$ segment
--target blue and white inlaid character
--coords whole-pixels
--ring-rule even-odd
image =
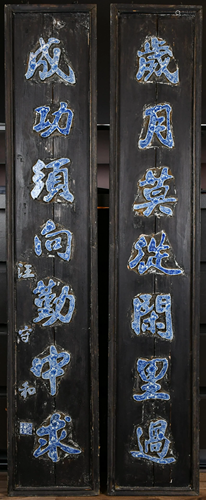
[[[58,353],[56,347],[53,345],[50,346],[50,351],[49,355],[42,357],[44,358],[36,357],[32,360],[32,366],[29,370],[37,377],[41,377],[45,380],[49,380],[50,386],[50,393],[52,396],[56,395],[57,390],[56,383],[58,377],[62,377],[65,373],[62,368],[70,362],[70,355],[68,352],[62,351]],[[44,365],[46,365],[46,369],[47,370],[43,371]]]
[[[61,292],[58,297],[54,291],[53,293],[53,288],[60,285],[60,282],[55,281],[50,278],[47,286],[42,280],[38,281],[37,286],[32,292],[39,297],[34,300],[34,304],[35,304],[38,310],[38,316],[32,320],[35,323],[41,322],[47,318],[50,318],[41,325],[44,326],[53,326],[56,322],[65,323],[69,323],[71,320],[74,312],[75,306],[75,297],[73,293],[69,293],[70,288],[68,285],[62,286]],[[66,312],[64,309],[66,303]],[[63,310],[65,314],[62,313]]]
[[[143,118],[146,124],[146,135],[144,139],[142,139],[144,132],[144,128],[142,129],[139,140],[138,145],[139,149],[144,149],[153,147],[153,140],[155,135],[161,144],[162,145],[168,148],[174,148],[174,142],[172,130],[171,116],[172,109],[170,105],[166,103],[153,106],[146,107],[143,114]]]
[[[172,216],[173,214],[173,208],[177,202],[177,198],[173,196],[167,198],[167,194],[170,188],[169,182],[174,178],[169,171],[169,167],[162,167],[160,168],[154,168],[148,169],[142,179],[138,181],[138,199],[139,203],[134,202],[133,206],[133,210],[137,216],[138,215],[148,217],[152,215],[161,216],[161,215]]]
[[[155,463],[164,465],[173,463],[177,460],[172,456],[172,451],[170,448],[171,441],[165,435],[167,428],[167,421],[163,419],[158,419],[160,420],[151,421],[149,425],[149,439],[141,440],[143,433],[142,427],[138,426],[136,432],[138,447],[138,451],[130,451],[130,454],[135,458],[143,458]]]
[[[169,394],[164,392],[159,392],[162,386],[156,382],[161,379],[165,376],[168,368],[168,360],[165,358],[154,358],[150,360],[146,359],[139,358],[137,362],[137,371],[142,381],[146,383],[141,386],[141,390],[146,392],[139,394],[133,394],[133,399],[136,401],[143,401],[152,399],[169,400],[170,398]]]
[[[54,160],[46,165],[42,160],[38,160],[36,164],[33,166],[33,170],[34,174],[32,178],[34,185],[33,189],[31,191],[31,196],[33,199],[37,199],[45,187],[48,194],[43,197],[43,201],[47,203],[51,201],[58,195],[59,197],[58,201],[66,201],[72,203],[74,200],[74,195],[70,192],[69,187],[68,165],[70,162],[70,158],[61,158],[57,160]],[[42,172],[45,168],[46,172]],[[44,179],[46,175],[46,180]]]
[[[172,324],[171,303],[171,294],[138,294],[133,300],[133,315],[132,328],[136,335],[150,333],[154,335],[158,335],[162,338],[166,340],[173,340],[173,328]]]
[[[30,278],[35,277],[35,275],[32,268],[32,265],[19,262],[18,265],[18,279],[26,279]]]
[[[28,343],[30,334],[31,334],[32,330],[32,328],[29,328],[26,324],[25,327],[21,330],[18,331],[18,334],[22,342],[27,343]]]
[[[23,383],[22,382],[22,387],[19,387],[18,390],[23,398],[26,399],[28,395],[30,396],[36,394],[36,388],[31,386],[29,386],[29,382],[27,381]]]
[[[36,432],[37,436],[40,436],[40,439],[38,439],[39,447],[35,450],[33,454],[35,458],[39,458],[45,454],[55,463],[67,456],[69,457],[78,455],[82,453],[80,447],[70,438],[68,439],[66,444],[64,441],[67,436],[67,431],[65,430],[66,424],[71,422],[71,417],[67,416],[61,417],[60,413],[54,413],[50,418],[50,423],[47,425],[42,425]],[[42,438],[42,436],[47,436],[47,438]],[[60,449],[60,455],[58,452]]]
[[[60,43],[60,40],[56,38],[49,38],[46,44],[44,40],[41,36],[39,42],[40,47],[34,52],[30,52],[28,66],[27,71],[25,75],[26,79],[32,78],[36,70],[41,66],[43,68],[39,72],[39,76],[42,81],[56,74],[67,83],[73,85],[77,82],[75,76],[73,69],[68,64],[68,75],[63,72],[59,67],[60,58],[61,54],[61,50],[58,46],[53,48],[53,53],[54,54],[50,55],[49,50],[52,45],[56,45]]]
[[[60,102],[59,109],[52,114],[54,117],[52,124],[47,117],[47,116],[50,111],[50,106],[40,106],[34,110],[39,114],[39,122],[33,126],[33,130],[40,133],[41,137],[45,138],[49,137],[52,133],[57,132],[58,134],[66,136],[69,135],[71,129],[73,118],[73,111],[67,107],[67,102]],[[59,123],[63,116],[65,120],[66,118],[66,123],[65,127],[60,127]]]
[[[57,251],[57,255],[62,259],[68,262],[70,259],[71,254],[72,234],[69,230],[63,229],[60,230],[56,229],[56,224],[52,220],[48,220],[42,229],[41,234],[43,237],[45,247],[48,252]],[[34,250],[37,256],[42,256],[42,243],[41,239],[39,239],[38,235],[35,235],[34,240]],[[60,252],[59,249],[62,249],[62,245],[65,251]]]
[[[32,432],[33,424],[29,422],[20,422],[20,426],[19,431],[20,435],[32,435]]]
[[[157,78],[150,78],[154,76],[160,78],[163,74],[166,78],[166,82],[162,81],[160,83],[169,83],[175,85],[179,83],[179,69],[176,63],[176,70],[172,72],[167,68],[172,59],[174,59],[173,53],[171,47],[165,43],[167,42],[160,37],[150,36],[152,37],[147,37],[144,43],[144,48],[142,51],[138,51],[137,54],[139,60],[139,64],[138,71],[136,75],[136,80],[143,82],[148,82],[157,81]]]
[[[137,241],[133,244],[132,251],[131,255],[128,262],[128,269],[136,272],[141,275],[149,273],[165,274],[170,276],[175,275],[179,275],[184,273],[175,260],[173,254],[170,244],[165,232],[162,230],[161,232],[154,235],[140,235]],[[175,265],[175,267],[171,268],[171,265]],[[160,240],[159,245],[157,242]],[[163,259],[164,263],[161,263]]]

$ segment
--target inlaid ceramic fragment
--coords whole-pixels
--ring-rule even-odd
[[[65,457],[72,458],[82,453],[80,448],[71,438],[71,417],[63,414],[58,411],[51,416],[42,425],[42,426],[37,429],[36,434],[39,437],[38,442],[38,447],[35,449],[33,454],[36,459],[44,455],[45,455],[55,463],[65,458]],[[66,431],[65,426],[67,429]]]
[[[25,75],[26,79],[31,79],[35,73],[38,67],[39,69],[39,76],[42,81],[56,74],[66,83],[73,85],[76,83],[75,75],[73,69],[68,64],[68,74],[65,74],[59,67],[61,53],[61,49],[59,47],[55,47],[51,50],[49,50],[53,44],[54,45],[60,44],[60,40],[53,37],[48,39],[47,44],[41,36],[39,39],[39,48],[34,52],[30,52],[27,71]]]
[[[40,106],[35,109],[36,115],[36,123],[33,127],[33,130],[41,135],[41,137],[46,138],[52,135],[55,131],[57,135],[61,135],[65,136],[69,135],[71,129],[73,118],[73,111],[67,107],[67,102],[60,102],[59,109],[50,115],[54,117],[51,123],[47,116],[50,112],[50,106]],[[64,120],[64,126],[61,125]],[[38,118],[39,120],[37,124]]]
[[[49,279],[48,284],[45,284],[43,280],[38,281],[37,286],[33,291],[33,294],[37,295],[34,301],[36,308],[37,306],[38,316],[32,320],[35,324],[41,322],[41,326],[52,326],[57,323],[68,323],[71,321],[75,308],[75,297],[71,291],[69,285],[64,285],[58,280]]]
[[[167,103],[162,103],[152,106],[147,106],[144,108],[143,117],[144,122],[143,127],[140,134],[140,138],[138,144],[139,149],[145,149],[153,147],[156,144],[156,146],[164,146],[168,148],[174,148],[174,142],[172,126],[171,118],[172,112],[172,107]],[[156,143],[154,144],[154,139],[156,139]]]
[[[61,351],[57,352],[55,345],[50,346],[49,354],[45,355],[45,353],[40,354],[32,360],[32,366],[30,370],[35,376],[44,380],[48,380],[50,385],[50,393],[53,397],[57,392],[57,378],[62,377],[65,372],[63,369],[70,361],[70,354],[65,351]]]
[[[177,460],[172,456],[171,442],[169,438],[165,435],[167,430],[167,421],[163,419],[159,419],[150,422],[148,432],[149,437],[144,439],[144,434],[146,435],[143,430],[141,426],[137,427],[136,431],[137,443],[137,450],[129,451],[133,458],[145,459],[152,462],[163,465],[170,464]]]
[[[136,79],[140,82],[145,83],[150,83],[160,81],[161,83],[165,83],[175,85],[179,83],[179,69],[177,63],[175,64],[176,68],[173,72],[170,68],[172,60],[174,64],[174,58],[173,53],[171,48],[166,41],[161,38],[154,36],[147,36],[144,43],[144,48],[137,52],[138,66],[138,71],[136,75]]]
[[[31,191],[31,196],[33,200],[40,199],[47,203],[51,201],[66,202],[72,203],[74,200],[74,195],[70,192],[69,187],[68,165],[70,162],[70,158],[59,158],[61,159],[54,160],[50,162],[46,165],[42,160],[38,160],[36,164],[32,168],[34,175],[32,176],[32,180],[34,185]],[[43,196],[43,190],[47,193]]]
[[[132,270],[136,272],[141,275],[149,273],[153,273],[169,275],[176,275],[183,274],[183,270],[179,266],[175,260],[171,246],[167,237],[166,233],[162,229],[162,231],[153,235],[144,235],[143,233],[133,245],[131,255],[128,262],[128,269]]]
[[[163,216],[173,216],[173,209],[177,202],[177,198],[174,196],[167,196],[168,192],[170,189],[170,183],[174,178],[170,171],[168,167],[161,167],[159,168],[152,168],[147,170],[145,174],[138,182],[138,194],[133,205],[133,210],[137,216],[141,216],[148,217],[154,215],[158,217]]]
[[[43,228],[41,232],[41,236],[35,235],[34,240],[34,251],[37,256],[42,256],[42,245],[47,250],[47,254],[49,254],[49,256],[51,252],[56,252],[59,257],[64,260],[68,262],[70,260],[71,252],[72,238],[72,234],[69,230],[63,229],[57,229],[56,225],[53,221],[49,219],[43,226]],[[61,249],[63,251],[58,251]]]
[[[144,335],[148,334],[157,335],[166,340],[172,340],[173,338],[172,313],[171,315],[171,294],[139,294],[133,298],[132,323],[131,325],[136,335]]]
[[[142,381],[145,382],[141,387],[141,394],[133,394],[133,399],[139,402],[152,399],[169,400],[170,398],[169,394],[164,392],[160,392],[162,386],[157,382],[163,378],[167,372],[168,366],[168,360],[165,358],[153,358],[152,360],[139,358],[137,362],[137,371]]]

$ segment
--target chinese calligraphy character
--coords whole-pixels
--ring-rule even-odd
[[[39,40],[40,47],[34,53],[30,51],[28,66],[27,71],[25,75],[26,79],[30,79],[34,74],[38,67],[42,66],[42,70],[39,72],[39,76],[42,81],[50,77],[56,73],[59,77],[63,79],[66,83],[75,84],[76,81],[74,72],[69,65],[69,75],[66,75],[63,71],[58,68],[59,64],[61,52],[61,49],[58,47],[53,48],[53,58],[49,53],[49,48],[54,44],[59,44],[60,40],[56,38],[49,38],[47,44],[41,36]],[[50,64],[50,69],[48,68]]]
[[[22,341],[22,342],[27,343],[28,343],[29,338],[31,331],[32,333],[32,328],[29,328],[26,324],[24,328],[24,329],[18,331],[19,336]]]
[[[71,292],[69,295],[69,286],[63,286],[60,294],[57,298],[56,293],[52,293],[53,286],[58,286],[60,282],[56,282],[52,279],[50,279],[47,287],[41,279],[37,284],[37,286],[32,292],[39,297],[34,300],[34,302],[38,309],[38,317],[34,318],[32,322],[40,322],[46,318],[50,318],[46,322],[42,323],[42,326],[50,326],[56,323],[58,320],[62,323],[69,323],[73,315],[74,310],[75,306],[75,297]],[[62,314],[64,307],[67,302],[66,310],[68,309],[66,313]]]
[[[151,107],[147,107],[144,111],[143,117],[145,120],[147,128],[147,132],[145,138],[139,140],[138,145],[139,149],[144,149],[152,147],[152,142],[155,134],[158,139],[160,143],[166,147],[170,148],[174,148],[174,141],[173,139],[171,123],[170,124],[171,119],[170,117],[172,109],[169,104],[161,104]],[[141,136],[142,136],[144,132],[142,129]],[[149,121],[147,120],[149,116]]]
[[[62,159],[55,160],[45,165],[43,161],[39,160],[37,162],[33,167],[34,176],[31,178],[35,185],[31,192],[32,199],[38,198],[46,184],[46,188],[48,194],[43,197],[43,201],[49,202],[58,194],[60,198],[58,201],[63,201],[62,198],[66,201],[72,203],[74,199],[73,194],[69,191],[68,182],[69,184],[68,173],[68,167],[63,168],[64,164],[65,165],[71,162],[68,158],[60,158]],[[52,170],[48,174],[47,178],[46,183],[43,180],[46,174],[42,170],[44,169]]]
[[[163,378],[167,371],[168,367],[168,362],[166,358],[156,358],[151,360],[139,358],[137,362],[137,370],[142,380],[146,383],[141,386],[141,390],[146,392],[142,394],[134,394],[132,398],[136,401],[142,401],[150,399],[154,399],[169,400],[170,398],[169,394],[162,392],[157,392],[161,389],[161,385],[156,382]]]
[[[172,316],[171,313],[171,294],[138,294],[133,300],[134,313],[133,315],[132,328],[137,335],[144,334],[147,332],[151,332],[152,335],[156,334],[163,338],[167,340],[172,340],[173,338]]]
[[[32,435],[32,429],[33,425],[32,423],[24,422],[20,422],[20,427],[19,431],[21,435]]]
[[[25,264],[21,262],[19,262],[18,265],[18,279],[24,278],[23,279],[31,278],[35,276],[32,271],[32,265],[28,264]]]
[[[135,458],[144,458],[150,461],[160,464],[169,464],[176,461],[174,457],[170,456],[167,456],[168,452],[172,453],[169,449],[171,441],[165,436],[166,428],[167,430],[167,422],[162,419],[154,421],[151,421],[149,427],[149,439],[145,439],[143,447],[140,439],[143,433],[142,427],[138,427],[136,431],[138,445],[139,451],[130,451],[131,455]]]
[[[138,192],[139,203],[134,202],[133,207],[133,211],[138,215],[142,215],[148,217],[151,215],[158,215],[156,216],[164,215],[171,216],[173,215],[173,211],[171,207],[177,202],[177,198],[173,197],[166,197],[169,189],[169,185],[164,183],[167,181],[175,178],[167,171],[169,171],[168,167],[162,167],[159,169],[154,168],[147,170],[145,175],[138,183],[139,187]],[[157,177],[156,175],[159,171],[160,175]]]
[[[128,264],[128,268],[140,274],[155,273],[171,275],[176,275],[183,274],[183,270],[179,268],[179,267],[176,261],[175,262],[176,267],[174,268],[169,267],[174,260],[172,252],[166,233],[162,230],[160,233],[156,233],[154,236],[148,235],[141,235],[137,241],[133,245],[132,253],[129,260]],[[163,267],[162,260],[164,259],[166,267]],[[160,238],[160,242],[158,245],[157,242]],[[145,250],[144,252],[143,247]]]
[[[60,106],[58,110],[51,115],[55,117],[54,118],[52,124],[47,118],[47,116],[50,111],[50,106],[40,106],[34,110],[40,115],[39,119],[39,123],[33,126],[33,130],[39,133],[43,138],[49,137],[52,133],[56,131],[60,134],[69,135],[72,123],[73,117],[73,113],[71,109],[67,108],[67,103],[63,102],[60,102]],[[66,123],[65,127],[60,127],[59,123],[66,118]],[[67,119],[66,117],[67,114]]]
[[[22,388],[20,388],[18,389],[21,395],[25,400],[27,396],[28,395],[32,395],[36,393],[36,391],[35,387],[29,387],[29,385],[28,381],[27,381],[22,384]]]
[[[162,77],[162,73],[166,78],[166,83],[177,84],[179,83],[179,68],[177,67],[176,71],[172,72],[169,71],[168,66],[170,62],[173,57],[173,53],[170,47],[166,43],[163,39],[153,36],[147,38],[144,44],[144,51],[138,51],[137,53],[139,60],[139,68],[136,77],[138,81],[147,82],[147,81],[151,82],[150,78],[154,75],[158,77]]]
[[[52,220],[48,220],[41,231],[41,236],[45,236],[46,240],[45,245],[46,249],[50,252],[53,251],[57,251],[57,255],[65,261],[69,261],[70,259],[71,250],[72,234],[69,230],[61,229],[63,230],[56,230],[56,225]],[[40,256],[42,253],[42,246],[41,241],[37,235],[35,235],[34,240],[34,249],[37,256]],[[61,249],[62,245],[66,247],[64,252],[58,252],[57,250]]]
[[[76,455],[81,453],[81,449],[69,438],[69,444],[65,444],[63,441],[67,435],[65,428],[67,422],[71,422],[71,417],[65,415],[62,420],[60,417],[60,413],[55,413],[50,417],[50,421],[49,425],[40,427],[36,432],[36,434],[41,437],[38,441],[40,446],[35,450],[33,454],[36,459],[46,453],[50,459],[54,462],[58,462],[61,457],[58,453],[58,448],[64,452],[63,457],[65,457],[68,455]],[[48,436],[48,439],[42,439],[41,435],[42,436]]]
[[[41,358],[37,357],[33,359],[32,364],[30,371],[37,377],[41,377],[46,380],[47,378],[50,383],[50,393],[53,397],[56,393],[56,381],[57,377],[64,375],[64,370],[61,368],[70,362],[70,354],[67,352],[63,352],[57,353],[56,347],[52,344],[50,347],[50,354]],[[43,368],[46,363],[47,368],[49,364],[49,369],[46,368],[46,371],[43,371]]]

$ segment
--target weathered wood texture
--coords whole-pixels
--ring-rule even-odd
[[[97,315],[96,174],[96,5],[39,6],[6,6],[6,148],[7,170],[8,250],[8,302],[9,332],[8,355],[8,411],[9,415],[8,438],[9,493],[13,495],[48,494],[55,491],[55,495],[89,495],[98,493],[99,476],[98,471],[98,382]],[[74,197],[73,204],[56,197],[47,203],[31,197],[31,190],[34,186],[33,167],[38,159],[47,163],[60,158],[70,158],[68,167],[69,187]],[[75,311],[69,324],[58,321],[50,326],[42,326],[43,322],[32,322],[38,315],[33,292],[40,279],[47,285],[52,278],[58,286],[52,290],[59,297],[63,285],[68,285],[76,300]],[[52,461],[47,454],[35,459],[33,452],[38,447],[36,431],[57,411],[71,417],[73,426],[66,427],[67,435],[63,442],[68,445],[71,438],[81,449],[80,455],[63,455],[61,446],[56,449],[60,460]],[[31,79],[25,79],[30,51],[35,52],[39,46],[40,36],[46,43],[51,36],[59,39],[62,52],[59,67],[63,71],[68,74],[68,67],[64,61],[71,65],[76,77],[76,85],[68,85],[56,73],[42,82],[39,77],[40,66]],[[60,103],[65,101],[74,114],[71,132],[68,136],[54,134],[45,139],[33,130],[36,108],[40,106],[50,106],[53,113],[59,109]],[[39,258],[34,251],[34,235],[40,236],[42,227],[50,219],[61,228],[68,230],[73,234],[71,258],[69,262],[62,259],[54,252],[44,250]],[[70,363],[63,368],[64,376],[57,378],[57,392],[52,396],[49,391],[49,380],[35,377],[30,370],[33,358],[47,356],[51,345],[55,345],[57,352],[64,351],[70,353]],[[31,264],[35,274],[34,278],[18,280],[17,267],[18,262]],[[36,388],[36,393],[23,399],[19,390],[25,381]],[[32,329],[28,343],[22,342],[17,332],[27,324]],[[20,422],[30,422],[34,426],[32,435],[20,435]],[[70,303],[67,299],[61,313],[64,317],[67,313]],[[59,126],[64,128],[66,124],[60,121]],[[44,189],[43,195],[49,194]]]
[[[110,279],[109,374],[108,493],[117,495],[158,494],[193,494],[198,491],[198,357],[199,287],[199,193],[200,127],[201,41],[201,7],[171,7],[113,5],[111,11],[112,20],[111,47],[111,151],[110,205]],[[137,191],[137,184],[148,168],[168,166],[174,176],[178,201],[172,217],[149,217],[135,216],[132,207]],[[184,271],[184,275],[175,276],[152,274],[141,275],[127,269],[127,265],[133,243],[141,234],[152,235],[162,230],[166,232],[178,263]],[[131,327],[132,300],[139,293],[151,294],[158,293],[171,294],[174,337],[170,342],[152,334],[136,335]],[[139,83],[135,77],[138,68],[137,51],[142,49],[147,36],[157,36],[165,40],[172,49],[175,60],[179,67],[180,85],[170,85],[162,83]],[[157,142],[150,149],[140,150],[137,146],[143,123],[143,107],[168,102],[172,108],[172,119],[175,147],[168,148]],[[141,425],[147,439],[149,422],[164,419],[168,424],[168,434],[175,459],[175,463],[163,465],[141,458],[133,458],[129,451],[138,449],[136,430]],[[168,401],[149,399],[142,402],[134,401],[133,395],[137,382],[136,359],[151,359],[156,358],[167,358],[169,365],[167,376],[160,381],[161,387],[171,396]]]

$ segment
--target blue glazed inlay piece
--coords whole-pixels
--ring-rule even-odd
[[[133,245],[132,253],[129,259],[128,265],[128,269],[133,270],[141,275],[149,273],[156,273],[170,275],[176,275],[183,274],[183,270],[179,268],[177,263],[173,257],[172,250],[165,232],[163,230],[159,233],[157,233],[153,236],[149,235],[141,235],[138,239]],[[167,260],[174,261],[176,266],[175,268],[163,267],[162,262],[163,258],[167,263]],[[157,242],[161,236],[160,242],[157,246]],[[143,247],[145,250],[144,252]]]
[[[18,265],[18,279],[26,279],[34,277],[36,275],[33,272],[32,265],[19,262]]]
[[[149,122],[147,126],[147,131],[145,139],[140,139],[137,146],[141,149],[145,149],[151,147],[152,147],[152,141],[155,133],[161,144],[169,148],[174,148],[174,143],[171,125],[171,119],[170,117],[172,109],[169,104],[159,104],[152,107],[147,107],[144,111],[143,118],[146,119],[149,117]],[[161,133],[166,131],[166,137]],[[143,132],[142,130],[141,135],[142,137]]]
[[[73,294],[69,293],[69,286],[66,285],[62,287],[62,289],[60,294],[57,298],[56,293],[52,292],[53,287],[58,286],[59,282],[58,283],[52,279],[49,279],[48,285],[45,285],[43,281],[41,280],[37,283],[37,287],[32,292],[39,297],[34,300],[34,302],[38,309],[38,317],[34,318],[33,321],[34,323],[39,322],[46,318],[50,318],[46,322],[42,323],[42,326],[49,326],[54,325],[58,320],[62,323],[69,323],[71,320],[74,312],[75,304],[75,298]],[[66,302],[68,300],[69,304],[67,313],[63,315],[62,312]]]
[[[165,436],[165,434],[167,427],[167,423],[165,419],[160,419],[155,421],[151,421],[149,425],[149,439],[145,439],[143,446],[140,440],[143,434],[142,427],[138,427],[136,431],[138,445],[139,451],[130,451],[131,455],[135,458],[143,458],[156,463],[161,464],[169,464],[175,462],[175,458],[171,456],[167,457],[168,452],[172,453],[170,449],[169,451],[171,441]]]
[[[22,341],[22,342],[27,343],[28,343],[29,338],[31,331],[32,333],[32,328],[29,328],[26,324],[25,327],[23,329],[18,331],[19,336]]]
[[[67,201],[71,203],[73,202],[74,198],[73,194],[69,190],[68,167],[63,168],[63,166],[70,163],[70,158],[60,158],[62,159],[55,160],[45,165],[43,161],[39,160],[37,162],[33,167],[34,177],[33,175],[32,180],[35,185],[31,192],[31,196],[33,199],[37,199],[43,190],[45,186],[48,194],[43,197],[43,202],[49,202],[58,194],[62,198]],[[42,172],[43,169],[52,170],[51,172],[47,172],[47,177],[46,181],[41,180],[45,177],[46,173]]]
[[[173,338],[172,316],[171,313],[171,294],[138,294],[133,300],[133,305],[134,311],[132,324],[132,328],[137,335],[144,334],[148,332],[159,335],[162,338],[166,340],[172,340]]]
[[[18,388],[18,390],[23,398],[26,399],[28,395],[32,395],[36,394],[36,390],[35,387],[31,387],[29,386],[29,382],[27,381],[22,384],[22,387]]]
[[[69,261],[71,255],[72,233],[68,230],[63,229],[61,230],[56,230],[56,225],[52,220],[48,220],[41,231],[41,235],[48,239],[44,243],[46,248],[49,252],[58,250],[62,248],[62,245],[66,247],[64,252],[57,252],[57,255],[65,261]],[[34,240],[34,250],[37,256],[40,256],[42,253],[42,246],[41,241],[37,235],[35,235]],[[66,236],[66,242],[63,242],[63,240]],[[51,238],[50,240],[47,238]]]
[[[169,71],[168,66],[170,62],[173,57],[173,53],[169,45],[166,45],[166,41],[160,38],[153,36],[151,37],[147,37],[144,44],[144,51],[138,51],[137,53],[139,60],[139,68],[136,77],[138,81],[147,82],[151,83],[150,77],[154,75],[157,77],[164,75],[168,81],[164,83],[179,84],[179,67],[173,73]]]
[[[49,48],[54,44],[59,44],[60,40],[56,38],[49,38],[47,44],[41,36],[39,40],[40,47],[34,52],[30,52],[27,72],[25,75],[26,79],[31,79],[35,72],[38,67],[42,66],[42,70],[39,72],[39,76],[42,81],[56,74],[67,83],[74,85],[76,81],[74,72],[70,66],[68,66],[69,70],[69,75],[66,75],[59,67],[58,68],[61,54],[61,49],[57,47],[53,48],[53,57],[50,56],[49,52]],[[40,57],[37,59],[38,55]]]
[[[170,398],[169,394],[162,392],[157,392],[161,389],[161,385],[156,382],[163,378],[167,371],[168,367],[168,360],[165,358],[154,358],[151,360],[139,358],[137,362],[137,371],[142,381],[147,383],[141,386],[141,390],[145,392],[141,394],[134,394],[132,398],[136,401],[143,401],[153,399],[169,400]]]
[[[32,435],[32,430],[33,424],[28,422],[20,422],[20,427],[19,431],[20,435]]]
[[[54,462],[58,462],[62,457],[58,455],[58,448],[65,453],[64,454],[63,458],[68,455],[77,455],[81,453],[81,449],[69,438],[69,445],[63,442],[67,435],[67,431],[64,429],[67,422],[68,424],[71,420],[70,416],[65,416],[61,419],[60,413],[55,413],[50,417],[50,421],[49,425],[45,426],[44,425],[37,429],[36,434],[41,437],[38,441],[40,446],[35,450],[33,454],[35,458],[37,458],[45,454]],[[45,439],[42,439],[41,436],[49,436]]]
[[[52,344],[50,347],[50,354],[41,358],[37,357],[33,359],[32,364],[30,371],[37,377],[41,377],[46,380],[48,379],[50,383],[50,393],[52,396],[56,395],[56,381],[57,377],[63,376],[65,372],[62,368],[70,362],[70,354],[67,352],[62,352],[57,353],[56,347]],[[46,371],[43,371],[44,364],[49,365],[49,369],[46,369]]]
[[[169,174],[169,170],[168,167],[162,167],[157,169],[155,168],[147,170],[145,175],[138,183],[138,196],[140,200],[141,198],[141,203],[133,203],[133,210],[136,214],[148,217],[152,215],[156,215],[158,216],[162,215],[173,216],[173,211],[171,207],[177,203],[177,198],[173,197],[166,197],[167,194],[170,188],[169,184],[165,184],[165,182],[175,178]],[[157,178],[156,174],[159,172],[160,175]]]
[[[33,130],[40,133],[41,137],[45,138],[49,137],[52,133],[56,131],[60,134],[65,135],[69,135],[72,123],[73,117],[73,113],[71,109],[67,108],[67,102],[60,102],[60,106],[58,110],[51,115],[55,117],[52,123],[47,119],[46,121],[47,116],[50,111],[50,106],[41,106],[35,109],[35,111],[40,114],[39,123],[33,126]],[[59,126],[59,122],[63,115],[67,115],[67,119],[66,126],[63,128]]]

